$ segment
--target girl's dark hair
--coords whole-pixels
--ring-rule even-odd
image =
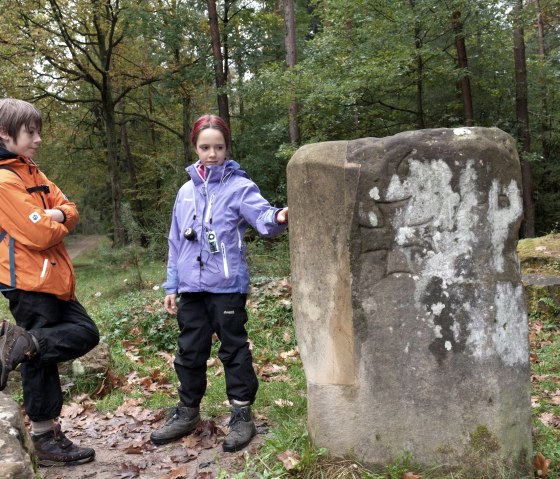
[[[23,124],[28,130],[35,128],[41,131],[42,127],[42,120],[40,112],[34,105],[22,100],[11,98],[0,99],[0,129],[4,131],[14,142],[17,142],[17,138]],[[0,146],[6,147],[4,143],[0,138]]]
[[[191,133],[191,143],[195,148],[200,132],[203,130],[211,128],[219,130],[223,134],[227,150],[230,146],[231,136],[230,129],[226,123],[221,117],[214,115],[209,114],[205,114],[196,120],[193,126]]]

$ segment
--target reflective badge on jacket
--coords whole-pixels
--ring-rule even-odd
[[[33,213],[29,215],[29,219],[34,223],[37,223],[41,218],[40,214],[36,212],[33,212]]]

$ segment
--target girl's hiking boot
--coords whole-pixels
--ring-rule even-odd
[[[192,433],[200,421],[199,407],[188,407],[179,402],[179,405],[171,409],[167,420],[163,426],[151,433],[150,438],[154,444],[159,445],[174,441]]]
[[[226,452],[235,452],[244,448],[256,434],[256,428],[253,419],[250,405],[242,406],[236,406],[237,401],[232,401],[232,410],[229,425],[230,430],[223,443],[223,450]]]
[[[29,359],[35,355],[38,349],[38,345],[36,339],[28,332],[23,328],[5,320],[0,322],[0,392],[6,387],[9,372],[15,369],[17,365]]]
[[[60,424],[56,424],[51,431],[38,435],[32,435],[35,452],[40,466],[54,466],[77,465],[87,463],[94,460],[95,452],[92,448],[79,447],[67,438],[61,430]]]

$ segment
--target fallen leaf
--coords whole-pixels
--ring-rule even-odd
[[[163,476],[162,476],[158,479],[188,479],[188,469],[186,465],[178,467],[172,470],[168,473]]]
[[[286,451],[276,456],[282,463],[285,469],[289,471],[297,467],[301,460],[300,456],[295,452],[291,450],[286,450]]]
[[[118,473],[118,477],[122,479],[132,479],[140,476],[140,468],[134,464],[126,463],[122,463],[120,469]]]
[[[542,453],[539,452],[535,455],[533,465],[535,473],[539,478],[546,479],[548,476],[548,469],[550,465],[551,460],[544,457]]]
[[[169,457],[175,463],[186,463],[194,460],[198,458],[199,452],[191,448],[185,447],[180,450],[179,453]]]
[[[279,399],[274,401],[275,404],[280,407],[293,407],[293,402],[292,402],[288,400]]]
[[[422,477],[411,472],[406,472],[403,476],[403,478],[401,479],[422,479]]]

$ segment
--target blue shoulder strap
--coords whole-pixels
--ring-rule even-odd
[[[11,237],[9,237],[9,253],[10,275],[10,287],[6,288],[1,288],[0,286],[0,291],[5,291],[15,289],[16,282],[15,271],[15,262],[14,243],[14,239]],[[4,169],[8,170],[12,172],[21,178],[20,176],[16,171],[9,167],[4,165],[0,165],[0,169]],[[2,242],[7,235],[7,231],[2,231],[0,234],[0,242]]]
[[[5,291],[15,289],[16,282],[15,271],[15,264],[14,243],[14,239],[11,237],[9,237],[9,252],[10,274],[10,287],[6,288],[1,288],[0,286],[0,291]],[[0,242],[4,240],[7,235],[6,231],[2,231],[0,234]]]

